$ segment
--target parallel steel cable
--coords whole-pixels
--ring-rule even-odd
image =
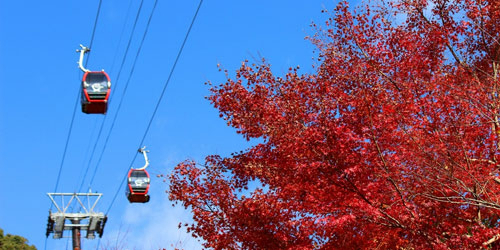
[[[92,49],[96,31],[99,18],[101,10],[102,2],[102,0],[99,0],[99,2],[93,28],[92,31],[90,42],[88,48]],[[89,159],[89,165],[92,158],[93,152],[95,151],[97,143],[99,140],[100,135],[102,131],[102,127],[101,125],[101,130],[100,128],[98,136],[97,138],[91,155]],[[86,58],[85,62],[85,66],[86,68],[91,54],[89,53]],[[87,170],[84,175],[83,180],[85,179],[86,174]],[[104,118],[102,122],[102,125],[104,124],[105,118]]]
[[[86,166],[85,171],[81,180],[80,185],[78,185],[75,191],[75,192],[78,191],[79,193],[82,192],[82,188],[90,166],[93,158],[93,156],[97,147],[98,142],[100,137],[103,130],[103,128],[107,115],[105,115],[103,121],[101,122],[101,126],[97,135],[95,143],[92,149],[92,151],[88,159],[87,168]]]
[[[64,148],[63,153],[56,180],[56,184],[54,189],[54,193],[57,192],[64,163],[72,131],[76,113],[81,92],[79,90],[78,92],[71,120],[70,125],[70,126]],[[100,0],[98,7],[94,24],[93,31],[91,37],[91,41],[90,43],[92,46],[95,35],[96,28],[98,23],[98,19],[100,12],[102,1],[103,0]],[[47,236],[45,240],[44,249],[46,250],[47,244]],[[49,210],[52,210],[53,204],[51,203]],[[88,58],[87,56],[87,60],[85,64],[87,64],[89,56]]]
[[[58,188],[63,167],[69,143],[72,132],[74,122],[76,113],[76,109],[77,111],[81,92],[79,91],[78,90],[76,101],[73,110],[72,118],[71,119],[70,126],[65,144],[61,161],[59,168],[58,173],[56,180],[56,184],[54,189],[54,193],[56,193]],[[47,248],[47,241],[48,237],[45,238],[44,249],[46,250]],[[49,211],[51,211],[53,207],[52,201],[50,206]]]
[[[103,149],[101,150],[101,154],[96,165],[96,167],[92,176],[90,182],[89,186],[91,186],[95,177],[98,167],[100,163],[105,150],[112,131],[113,129],[122,104],[124,99],[124,96],[128,87],[133,74],[134,73],[137,60],[140,54],[150,26],[152,18],[154,14],[157,4],[158,0],[155,0],[155,1],[150,14],[148,20],[142,39],[140,43],[136,54],[130,72],[124,89],[116,112],[111,125],[110,130],[107,134],[104,145]]]
[[[79,99],[80,95],[80,92],[78,92],[78,93],[75,104],[74,105],[73,112],[70,124],[70,127],[68,131],[67,137],[64,148],[62,157],[59,168],[58,173],[56,180],[56,184],[54,189],[54,193],[56,193],[58,188],[59,183],[63,167],[66,156],[67,151],[69,143],[71,136],[72,131],[75,118],[76,111],[78,108]],[[52,204],[51,207],[52,209]]]
[[[67,151],[71,134],[73,128],[74,120],[76,113],[77,108],[80,97],[81,92],[79,90],[76,100],[74,108],[70,125],[70,129],[69,129],[64,149],[63,154],[58,173],[56,180],[56,184],[55,187],[54,192],[57,192],[57,190],[59,183],[61,175],[62,170],[66,156]],[[91,38],[91,43],[92,45],[95,36],[95,32],[101,7],[102,0],[100,0],[93,29],[93,32]]]
[[[129,51],[132,40],[133,35],[135,32],[135,31],[137,24],[142,8],[144,0],[141,0],[140,5],[138,9],[134,23],[125,52],[120,66],[119,71],[116,78],[116,82],[120,82],[119,81],[121,74],[123,68],[127,57],[128,55],[128,51]],[[110,101],[112,101],[112,98],[114,94],[114,92],[111,93]]]
[[[89,48],[92,48],[93,43],[95,35],[96,29],[98,22],[99,17],[102,3],[102,0],[100,0],[99,3],[95,20],[93,29],[89,46]],[[85,62],[85,68],[87,65],[88,61],[90,57],[90,55],[88,55]]]
[[[119,48],[121,44],[125,30],[128,18],[129,18],[132,4],[133,0],[129,0],[129,3],[125,17],[125,22],[124,22],[121,30],[119,39],[115,50],[112,63],[110,72],[114,72],[115,64],[116,60],[117,61],[116,57],[117,59],[119,52]]]
[[[80,183],[82,180],[82,178],[85,168],[86,165],[90,163],[87,162],[90,162],[92,158],[90,156],[91,149],[93,146],[94,145],[90,142],[92,138],[96,138],[95,133],[97,129],[98,122],[99,121],[95,120],[91,135],[89,137],[89,142],[85,151],[85,152],[80,168],[79,166],[80,172],[78,179],[79,180],[74,183]],[[78,185],[75,185],[74,192],[79,193],[81,193],[80,189],[80,185],[76,184]]]
[[[153,120],[156,114],[162,99],[175,69],[178,61],[181,55],[190,33],[198,14],[202,4],[204,0],[200,0],[199,4],[194,15],[178,53],[165,84],[159,99],[156,105],[153,113],[148,124],[147,128],[139,145],[141,147],[148,133],[151,126]],[[122,181],[114,196],[105,214],[108,215],[117,197],[120,190],[121,190],[126,179],[127,174],[126,173],[123,179],[122,177]],[[134,154],[134,156],[127,170],[131,168],[138,154]],[[100,239],[96,248],[98,250],[100,243]],[[155,1],[155,7],[157,2]],[[149,26],[149,21],[148,24]]]
[[[150,119],[147,127],[140,143],[139,144],[139,148],[142,146],[148,133],[152,123],[160,105],[167,88],[180,57],[182,53],[190,33],[192,28],[194,24],[200,9],[203,2],[203,0],[200,0],[199,4],[193,17],[190,25],[187,31],[182,44],[179,50],[175,60],[168,77],[165,83],[161,94]],[[127,173],[122,180],[119,187],[115,193],[111,203],[105,214],[108,214],[112,207],[117,197],[125,182]],[[138,154],[134,154],[134,156],[127,170],[131,168]]]
[[[138,21],[142,8],[144,0],[141,0],[141,2],[137,12],[135,20],[129,39],[119,70],[116,80],[116,82],[119,82],[120,76],[126,60],[127,58],[131,43],[132,42],[135,31]],[[98,136],[90,157],[90,159],[92,159],[94,155],[97,145],[98,142],[102,133],[107,116],[108,115],[106,115],[103,120],[101,126],[99,130]],[[91,165],[91,161],[89,159],[89,162],[85,171],[79,190],[81,190],[85,181],[86,178]],[[105,148],[101,150],[101,154],[100,158],[102,157],[102,153],[106,147],[107,143],[107,138],[103,148]],[[114,92],[112,92],[111,95],[110,100],[108,103],[109,106]],[[118,111],[117,111],[113,120],[113,125],[116,118],[116,117],[118,113]],[[123,90],[122,99],[123,99],[124,94],[127,86],[126,86],[124,92]],[[112,127],[108,133],[108,139],[112,129]],[[114,83],[115,87],[113,88],[116,88],[117,83]],[[127,80],[127,84],[128,86],[128,82]],[[120,103],[121,105],[121,100]]]

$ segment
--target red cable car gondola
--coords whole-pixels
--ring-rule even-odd
[[[149,201],[150,197],[148,194],[150,182],[150,178],[148,172],[143,169],[131,169],[128,174],[128,183],[126,193],[129,202],[134,203],[145,203]]]
[[[89,114],[105,114],[107,110],[108,105],[108,101],[110,93],[110,79],[107,73],[103,71],[89,71],[85,72],[82,80],[82,95],[81,100],[82,108],[82,112]]]
[[[109,94],[111,90],[111,83],[108,74],[103,71],[88,71],[83,74],[82,85],[82,112],[89,114],[105,114],[108,109],[108,104]]]
[[[91,71],[87,69],[83,66],[83,60],[84,54],[90,51],[90,49],[80,44],[81,50],[77,50],[80,54],[79,67],[84,73],[82,81],[81,102],[82,108],[82,112],[89,114],[105,114],[107,111],[109,95],[110,95],[111,84],[110,79],[108,75],[104,70],[100,71]]]
[[[148,173],[145,169],[149,166],[149,161],[146,152],[145,147],[137,150],[144,155],[145,160],[145,164],[142,168],[134,169],[130,169],[127,176],[127,180],[126,195],[129,202],[134,203],[146,203],[150,200],[150,196],[148,194],[150,183],[150,178]]]

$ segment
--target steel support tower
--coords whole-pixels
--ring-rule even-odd
[[[72,235],[73,249],[76,250],[81,250],[81,240],[82,230],[86,231],[85,238],[94,240],[96,232],[102,238],[103,230],[108,217],[101,212],[95,212],[94,209],[96,206],[102,195],[101,193],[47,193],[57,211],[49,211],[46,235],[47,237],[52,233],[54,239],[58,239],[63,238],[64,231],[71,231]]]

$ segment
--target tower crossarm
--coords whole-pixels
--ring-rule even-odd
[[[57,211],[49,211],[49,215],[47,227],[47,238],[52,232],[54,238],[58,239],[63,237],[64,231],[76,229],[87,231],[86,238],[91,239],[95,239],[95,233],[102,237],[104,226],[107,220],[107,216],[100,212],[95,212],[94,210],[102,195],[99,193],[48,193],[48,195],[55,207]],[[67,211],[72,203],[74,205],[71,212]],[[82,202],[83,198],[87,198],[87,205]]]

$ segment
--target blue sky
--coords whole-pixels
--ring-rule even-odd
[[[199,243],[177,228],[179,222],[189,220],[189,213],[180,206],[173,207],[165,191],[168,187],[157,175],[170,173],[176,164],[186,159],[202,161],[204,156],[212,154],[225,155],[248,148],[249,144],[221,119],[216,111],[204,97],[209,94],[205,82],[224,83],[225,75],[217,70],[218,63],[232,74],[245,59],[258,62],[260,57],[266,57],[276,75],[283,75],[289,67],[300,65],[303,73],[312,72],[314,46],[304,38],[314,32],[310,27],[311,22],[322,23],[328,16],[321,13],[322,8],[333,9],[336,1],[317,0],[301,1],[270,1],[266,0],[244,1],[204,1],[185,47],[143,144],[150,152],[151,202],[144,204],[129,204],[124,194],[124,188],[118,189],[135,155],[134,168],[144,165],[143,157],[136,153],[198,4],[199,0],[179,1],[159,1],[134,71],[130,73],[154,0],[145,0],[129,50],[128,57],[122,61],[140,1],[136,0],[103,0],[87,67],[92,70],[104,69],[111,77],[113,95],[107,116],[82,114],[78,105],[58,185],[57,192],[75,192],[83,181],[83,192],[88,190],[90,172],[97,171],[91,187],[92,191],[104,193],[96,210],[104,212],[109,209],[109,219],[99,246],[117,246],[121,249],[151,249],[175,246],[191,249],[199,248]],[[39,249],[70,249],[71,240],[44,238],[50,202],[46,192],[54,192],[82,75],[77,66],[79,43],[89,46],[99,1],[44,1],[24,0],[16,1],[0,0],[0,180],[0,226],[5,232],[24,236]],[[96,249],[97,240],[82,240],[83,249]],[[97,137],[99,129],[105,118],[103,132]],[[86,168],[90,170],[87,179],[82,179]],[[111,123],[116,114],[117,119],[111,131]],[[112,199],[118,191],[118,195],[111,207]],[[104,148],[104,142],[109,133],[109,140]],[[103,151],[100,163],[95,165]],[[127,92],[123,92],[128,80]],[[121,101],[121,109],[116,112]]]

